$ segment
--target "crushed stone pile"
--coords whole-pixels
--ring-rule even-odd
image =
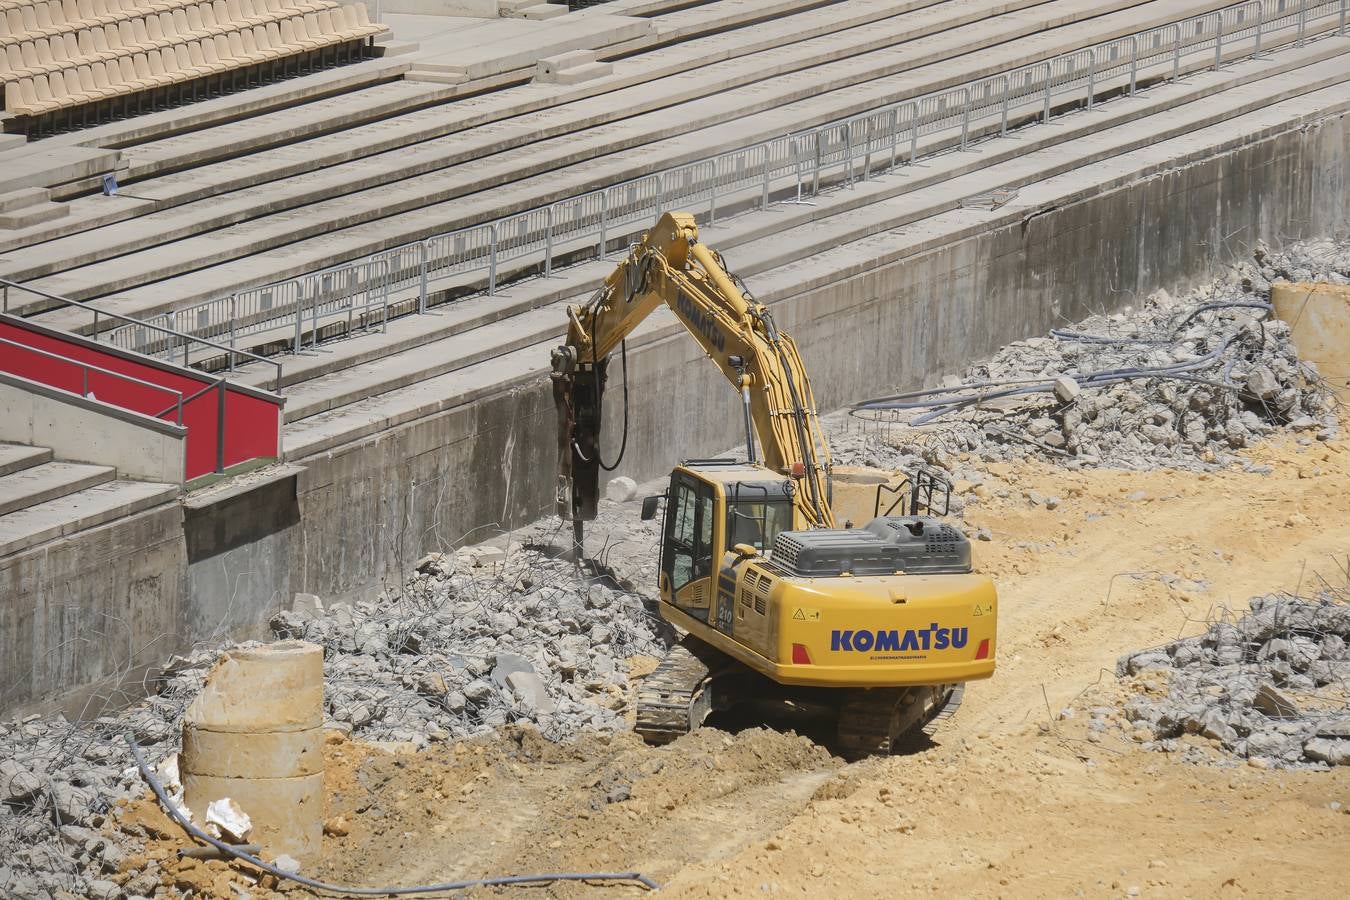
[[[129,733],[159,759],[174,750],[179,737],[176,723],[191,699],[176,695],[166,680],[166,694],[153,697],[125,714],[72,723],[63,716],[29,716],[0,724],[0,897],[33,900],[70,895],[103,899],[154,895],[159,879],[142,879],[143,891],[123,887],[132,880],[118,874],[125,857],[136,848],[101,831],[117,801],[140,796],[145,789],[123,736]]]
[[[854,416],[870,422],[835,438],[835,457],[841,462],[910,469],[917,461],[954,470],[954,460],[965,453],[989,463],[1036,456],[1073,468],[1098,465],[1137,470],[1167,467],[1206,471],[1231,464],[1234,452],[1281,430],[1297,431],[1305,442],[1334,437],[1340,428],[1334,402],[1313,364],[1300,360],[1286,324],[1273,318],[1268,300],[1272,280],[1347,282],[1350,271],[1350,243],[1301,243],[1278,255],[1260,247],[1252,262],[1236,266],[1226,277],[1177,299],[1160,290],[1140,305],[1009,345],[987,361],[970,367],[962,377],[947,376],[939,387],[868,401],[854,408]]]
[[[540,549],[478,547],[452,554],[432,553],[421,561],[401,592],[352,605],[339,604],[320,611],[285,611],[271,621],[276,635],[312,641],[324,646],[328,724],[370,740],[404,741],[423,747],[430,741],[462,738],[488,732],[509,722],[532,721],[548,739],[565,739],[582,730],[611,731],[626,727],[622,716],[628,704],[628,658],[663,655],[662,625],[641,597],[608,578],[586,576],[571,562]]]
[[[1350,601],[1350,591],[1328,591],[1311,600],[1280,593],[1252,599],[1250,612],[1234,621],[1216,621],[1204,634],[1120,658],[1116,674],[1123,678],[1159,673],[1166,677],[1167,693],[1145,692],[1126,703],[1124,716],[1145,743],[1163,751],[1183,751],[1196,760],[1209,759],[1202,751],[1181,746],[1182,735],[1197,735],[1215,742],[1229,758],[1246,758],[1272,767],[1313,768],[1350,764]],[[1107,728],[1110,710],[1093,711],[1095,728]]]

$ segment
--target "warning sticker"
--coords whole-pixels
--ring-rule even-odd
[[[797,607],[792,615],[792,619],[796,621],[815,621],[817,622],[821,620],[821,612],[817,609],[813,608]]]

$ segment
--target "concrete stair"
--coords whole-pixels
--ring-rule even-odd
[[[263,112],[201,132],[155,138],[118,151],[100,151],[125,166],[118,179],[128,188],[112,202],[99,195],[70,200],[71,218],[62,222],[0,234],[0,257],[7,251],[145,215],[158,210],[250,186],[337,165],[558,106],[599,93],[639,85],[691,69],[868,24],[936,4],[942,0],[913,0],[888,4],[880,0],[849,0],[844,4],[796,16],[777,33],[749,35],[739,31],[707,34],[695,45],[660,52],[640,66],[630,62],[620,76],[583,86],[554,88],[546,97],[533,90],[525,98],[511,88],[476,98],[470,111],[441,105],[469,82],[469,76],[451,60],[445,73],[430,75],[424,64],[418,81],[400,81],[359,87],[341,95],[274,112]],[[699,28],[719,28],[736,19],[728,12],[718,19],[707,12],[723,4],[696,8],[703,13]],[[180,170],[178,175],[154,179],[155,175]],[[536,73],[532,60],[523,81]],[[823,60],[804,57],[802,66]],[[726,87],[738,83],[724,78]]]
[[[46,502],[113,480],[117,471],[111,467],[61,462],[46,462],[5,475],[0,477],[0,517],[26,507]]]
[[[596,52],[582,50],[540,60],[536,66],[535,82],[542,84],[561,84],[570,85],[608,76],[613,73],[613,64],[606,62],[596,62]]]
[[[35,505],[0,517],[0,557],[23,550],[49,540],[107,523],[177,499],[180,492],[178,486],[149,482],[117,480]]]
[[[65,217],[69,211],[66,205],[52,202],[49,191],[44,188],[27,188],[0,194],[0,229],[17,229],[48,222]]]
[[[566,15],[569,11],[567,5],[550,3],[545,0],[498,0],[497,7],[499,18],[520,18],[544,21]]]
[[[51,461],[53,455],[51,449],[25,445],[5,443],[0,443],[0,477],[6,476],[14,472],[43,464]]]
[[[118,479],[114,467],[53,461],[51,449],[0,442],[0,558],[51,539],[103,524],[177,498],[181,489],[176,485]]]

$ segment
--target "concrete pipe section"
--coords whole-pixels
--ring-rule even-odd
[[[288,854],[302,863],[316,858],[320,850],[323,801],[323,655],[320,646],[298,640],[282,642],[227,651],[209,675],[203,691],[185,713],[180,767],[186,803],[200,824],[209,803],[226,798],[234,800],[253,821],[249,840],[272,854]]]

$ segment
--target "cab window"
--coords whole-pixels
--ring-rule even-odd
[[[709,576],[712,570],[712,555],[715,498],[711,486],[682,478],[676,481],[668,514],[667,571],[674,591],[678,591],[692,581]]]
[[[790,530],[792,526],[792,508],[790,502],[785,500],[750,500],[742,499],[737,504],[728,504],[728,547],[741,543],[748,544],[761,552],[772,548],[774,539],[779,531]]]

